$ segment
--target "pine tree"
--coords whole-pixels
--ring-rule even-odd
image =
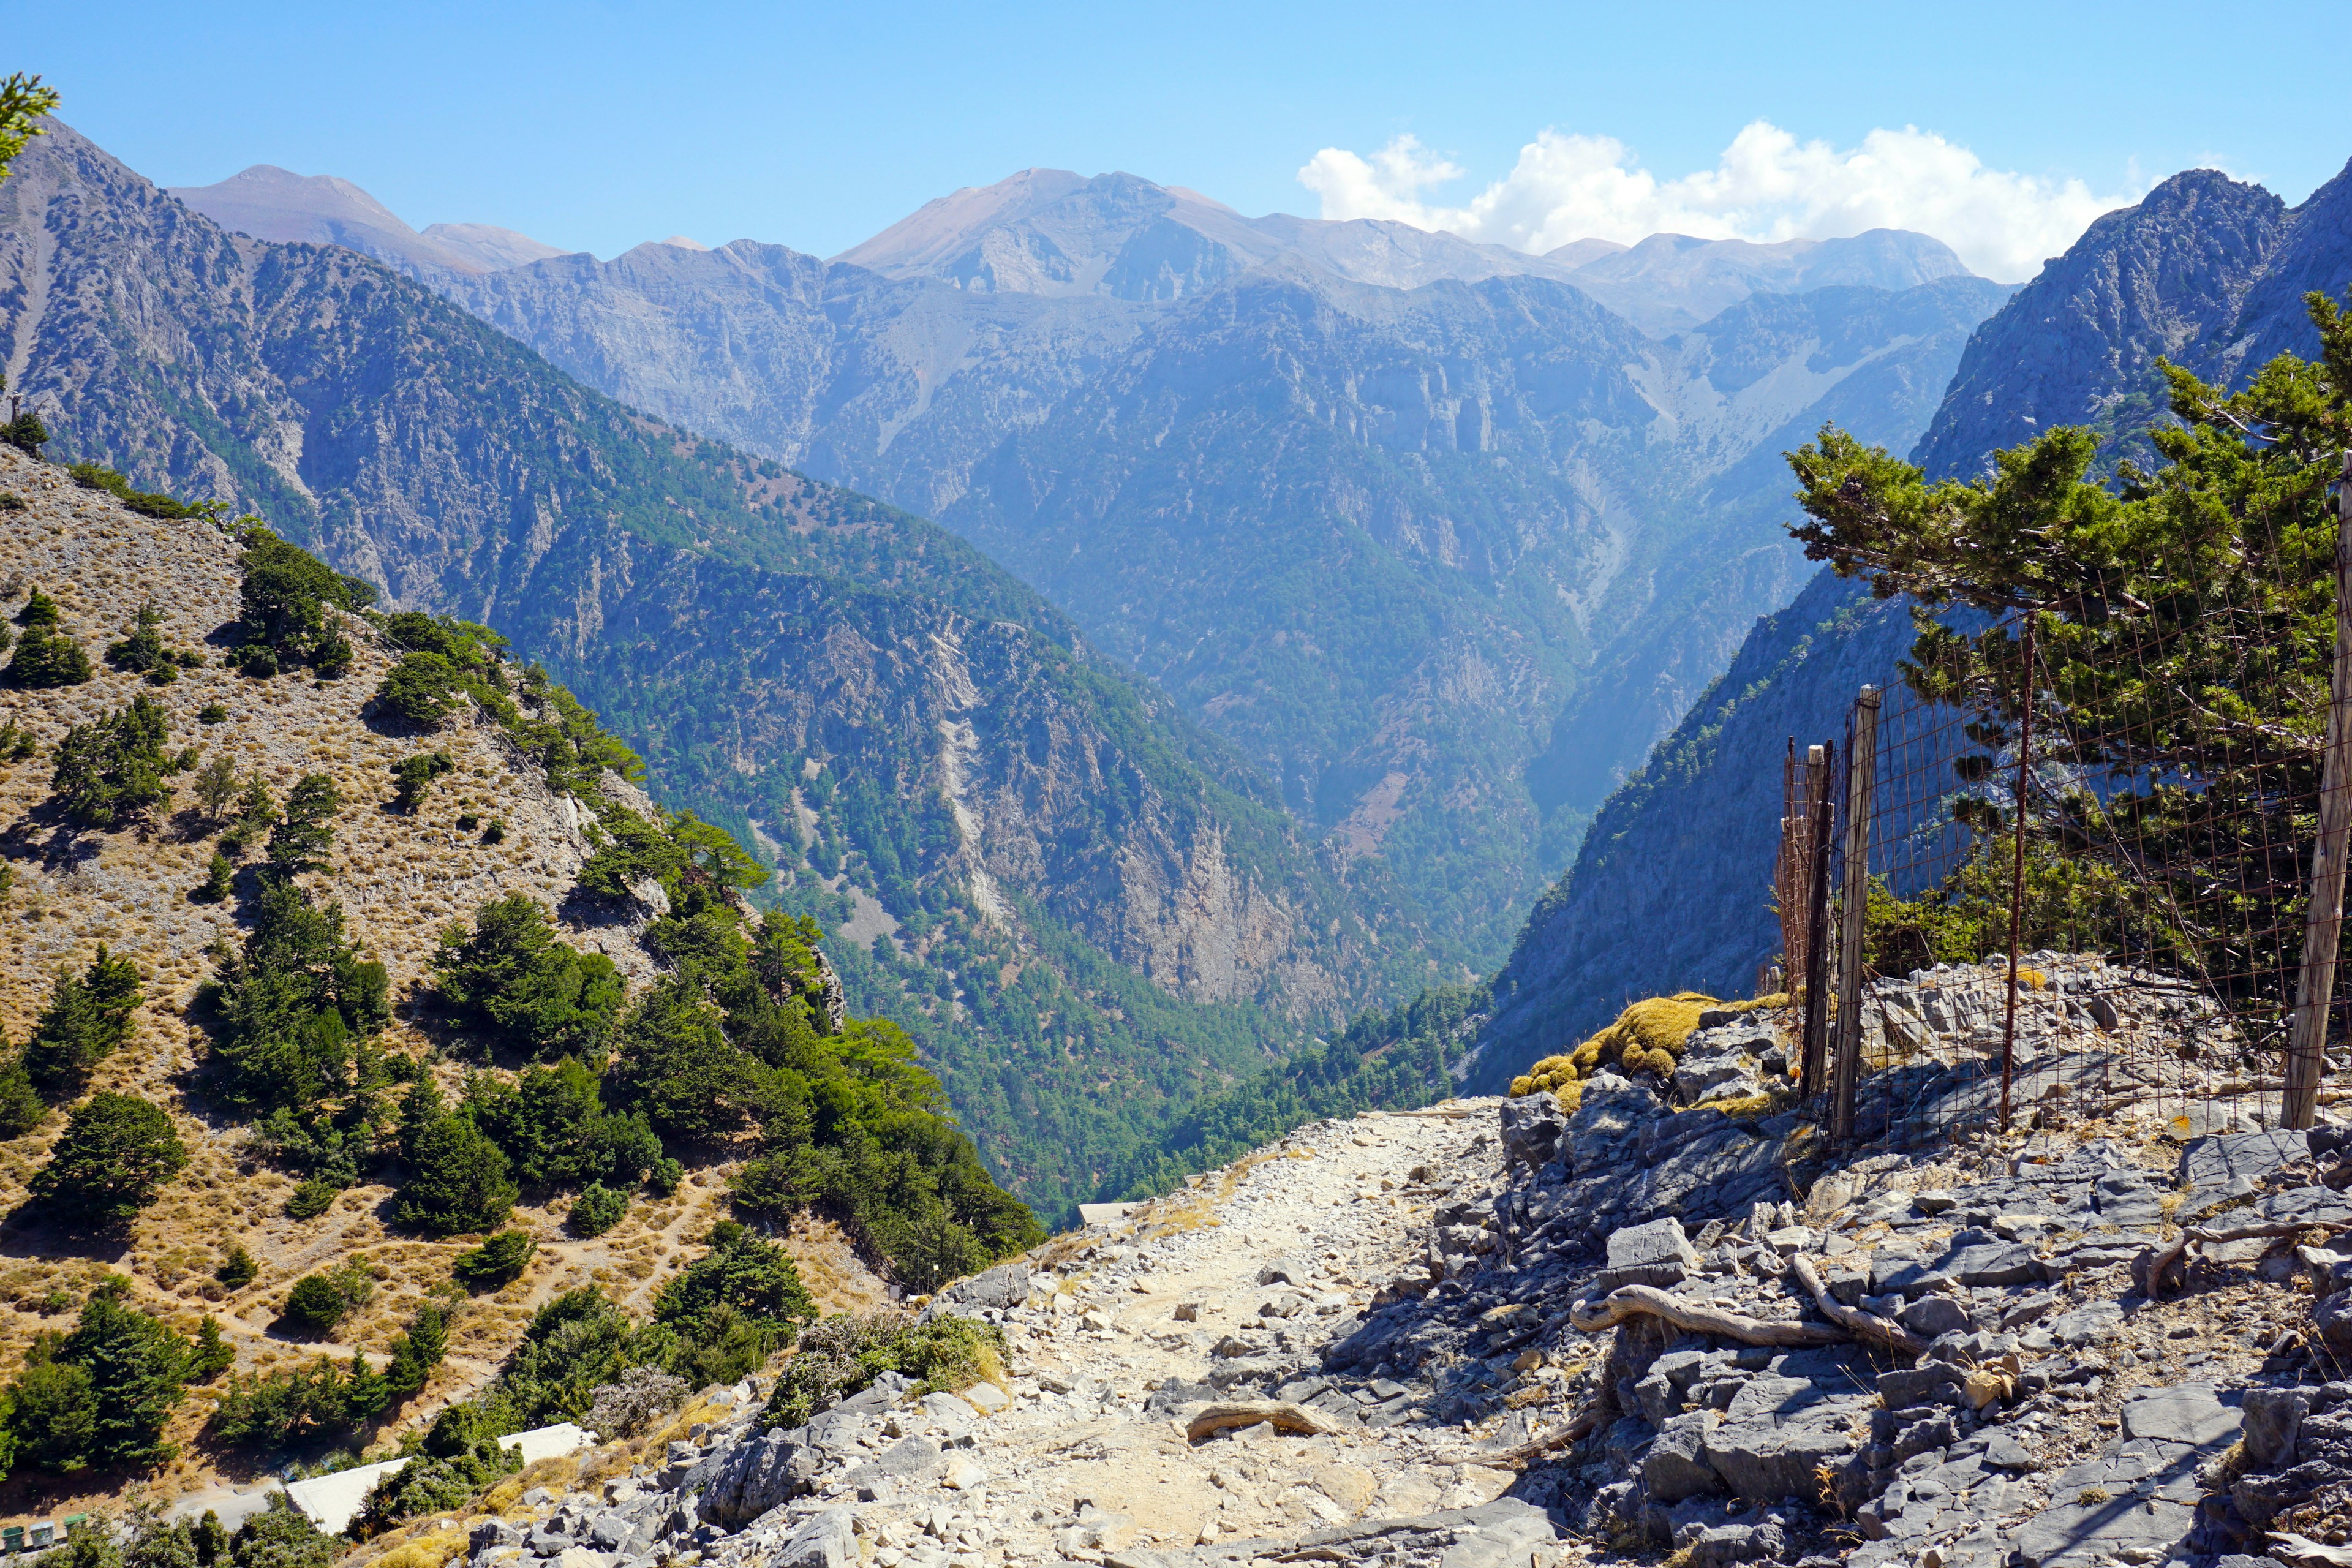
[[[227,898],[234,889],[235,866],[225,854],[216,847],[210,857],[205,879],[195,891],[203,901],[218,902]]]
[[[47,1115],[48,1109],[34,1087],[21,1055],[0,1039],[0,1139],[14,1139],[36,1129]]]
[[[78,977],[61,964],[56,973],[50,1001],[38,1022],[25,1054],[24,1067],[33,1083],[53,1093],[69,1089],[129,1037],[131,1018],[143,1000],[138,971],[129,960],[113,958],[103,942],[87,974]]]
[[[341,804],[339,791],[328,774],[311,773],[299,779],[287,799],[282,818],[268,838],[267,852],[273,871],[289,876],[306,870],[325,868],[333,842],[332,818]]]
[[[234,1347],[226,1342],[215,1317],[207,1314],[201,1321],[189,1359],[189,1380],[193,1382],[207,1382],[235,1364],[236,1354]]]
[[[408,1166],[407,1179],[398,1194],[395,1217],[436,1236],[492,1231],[507,1220],[519,1192],[509,1177],[507,1158],[468,1117],[446,1114],[419,1128],[412,1138],[405,1123],[403,1131]]]
[[[59,1348],[60,1358],[87,1369],[98,1409],[89,1455],[95,1463],[150,1466],[169,1458],[174,1450],[161,1438],[173,1411],[183,1398],[189,1350],[187,1342],[149,1314],[125,1303],[129,1282],[116,1278],[104,1282],[85,1303],[77,1327]]]
[[[31,1193],[69,1221],[110,1226],[126,1222],[153,1199],[159,1187],[185,1166],[188,1156],[165,1110],[136,1097],[100,1091],[75,1108],[48,1163],[31,1183]]]

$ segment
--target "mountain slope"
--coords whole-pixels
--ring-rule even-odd
[[[960,540],[904,514],[691,437],[607,401],[423,289],[349,251],[233,239],[61,128],[36,142],[0,193],[0,324],[12,384],[37,397],[66,452],[103,457],[143,482],[255,508],[404,602],[487,619],[630,728],[667,797],[749,831],[759,817],[793,884],[784,898],[856,928],[888,959],[843,956],[860,1008],[904,1005],[992,1164],[1049,1207],[1087,1191],[1160,1099],[1244,1071],[1296,1037],[1299,1024],[1421,978],[1409,931],[1386,929],[1377,886],[1360,895],[1292,840],[1279,814],[1245,797],[1250,772],[1076,642],[1065,618]],[[1051,1058],[1021,1063],[1000,1043],[1008,1027],[1044,1038],[1040,1010],[1054,1018]],[[1057,1116],[1076,1130],[1057,1140],[1037,1131]],[[779,660],[790,649],[830,685]]]
[[[551,917],[555,940],[612,959],[635,1001],[662,973],[648,907],[583,896],[578,885],[614,807],[649,813],[650,802],[611,773],[560,778],[518,743],[519,729],[548,716],[511,663],[503,666],[518,725],[468,701],[429,735],[364,712],[403,647],[364,616],[323,608],[324,626],[349,642],[349,668],[331,680],[295,668],[265,679],[240,672],[229,651],[243,637],[239,540],[203,519],[146,516],[10,447],[0,447],[0,550],[12,576],[0,614],[19,626],[39,593],[95,669],[89,681],[43,688],[0,684],[0,720],[13,742],[0,762],[0,897],[11,935],[0,947],[0,1069],[13,1088],[0,1148],[0,1196],[8,1262],[0,1274],[0,1355],[16,1367],[101,1294],[186,1336],[210,1318],[223,1348],[181,1399],[177,1370],[138,1389],[165,1405],[160,1434],[181,1450],[155,1463],[61,1468],[58,1440],[16,1446],[2,1506],[19,1518],[118,1502],[136,1485],[154,1502],[357,1447],[482,1386],[543,1304],[572,1289],[598,1289],[638,1317],[704,1248],[748,1141],[671,1139],[682,1180],[621,1181],[626,1212],[592,1235],[578,1174],[526,1173],[512,1155],[476,1176],[520,1201],[489,1205],[536,1244],[510,1278],[467,1290],[451,1270],[483,1235],[400,1216],[415,1174],[394,1126],[420,1078],[454,1107],[527,1071],[530,1057],[467,1026],[434,994],[440,933],[494,900],[517,899]],[[299,968],[283,963],[271,977],[273,1004],[302,1026],[303,1050],[236,1055],[231,1024],[256,1015],[214,991],[272,942],[299,952],[305,936],[272,898],[282,879],[313,915],[333,910],[362,964],[381,964],[378,1003],[355,1002],[357,1043],[331,1006],[303,1017]],[[78,1221],[58,1193],[26,1190],[70,1142],[75,1120],[116,1095],[156,1107],[185,1160],[117,1223]],[[196,755],[164,770],[164,797],[109,821],[82,820],[58,786],[70,735],[136,703],[152,703],[163,752]],[[239,1438],[215,1412],[221,1395],[269,1376],[342,1388],[345,1367],[386,1376],[426,1312],[437,1313],[446,1349],[352,1411],[281,1398],[285,1429]],[[831,1310],[874,1310],[890,1299],[884,1260],[830,1220],[805,1214],[782,1230],[809,1288]],[[130,967],[136,986],[121,1031],[75,1073],[38,1076],[87,1016],[58,1008],[59,968],[79,978],[102,959]],[[305,774],[332,785],[310,870],[273,870],[278,837],[238,823],[254,789],[290,815]],[[99,657],[145,601],[173,675],[163,682]],[[288,1307],[296,1281],[324,1275],[354,1298],[330,1327],[308,1329]],[[296,1056],[314,1073],[296,1104],[253,1104],[238,1089]],[[394,767],[436,752],[450,764],[406,809],[395,804]],[[217,763],[234,768],[239,804],[209,803],[205,774]],[[225,892],[208,891],[209,865],[232,868]],[[604,1079],[604,1110],[618,1111],[618,1073]],[[614,1055],[635,1050],[624,1022]]]
[[[1294,818],[1356,866],[1378,856],[1456,973],[1496,962],[1528,900],[1568,856],[1588,814],[1727,657],[1730,629],[1786,598],[1797,557],[1727,477],[1775,429],[1808,417],[1850,377],[1890,439],[1908,444],[1971,325],[2001,297],[1995,286],[1958,277],[1903,292],[1833,288],[1790,312],[1760,297],[1673,343],[1649,338],[1562,279],[1519,273],[1399,289],[1347,280],[1309,253],[1370,230],[1236,216],[1144,182],[1040,173],[943,200],[851,255],[898,277],[741,241],[705,254],[646,246],[607,264],[573,257],[446,285],[454,299],[587,380],[677,420],[936,516],[1044,588],[1098,645],[1165,683],[1190,713],[1276,778]],[[1241,246],[1171,297],[1116,298],[1105,283],[1144,226],[1183,218]],[[1035,261],[1051,237],[1056,275],[1003,273],[977,290],[954,258],[999,241]],[[1460,241],[1408,231],[1392,238],[1424,263]],[[1797,274],[1780,247],[1740,265]],[[1426,277],[1400,259],[1379,275]]]

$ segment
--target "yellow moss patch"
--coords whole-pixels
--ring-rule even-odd
[[[1742,1013],[1790,1005],[1790,995],[1778,994],[1744,1001],[1725,1002],[1695,991],[1633,1003],[1611,1025],[1569,1052],[1547,1057],[1512,1081],[1508,1092],[1512,1097],[1549,1091],[1573,1106],[1569,1090],[1606,1066],[1628,1073],[1664,1077],[1675,1070],[1685,1042],[1706,1010]]]
[[[466,1535],[457,1529],[449,1528],[436,1531],[398,1546],[371,1560],[369,1568],[439,1568],[466,1551]]]

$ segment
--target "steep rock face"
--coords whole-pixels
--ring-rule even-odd
[[[1978,331],[1915,458],[1931,473],[1975,474],[1992,451],[2023,442],[2055,425],[2086,425],[2116,441],[2115,455],[2146,451],[2139,432],[2164,414],[2166,401],[2154,362],[2162,356],[2200,368],[2231,338],[2241,310],[2294,223],[2283,201],[2260,187],[2200,169],[2167,179],[2137,205],[2103,216]]]
[[[840,954],[856,1009],[901,1016],[930,1051],[983,1150],[1047,1205],[1089,1189],[1097,1166],[1131,1153],[1116,1118],[1249,1070],[1317,1021],[1423,980],[1411,930],[1391,919],[1375,875],[1345,881],[1295,840],[1247,767],[1078,641],[1066,619],[962,541],[908,515],[709,444],[612,403],[425,289],[347,250],[230,237],[61,127],[33,143],[0,192],[0,335],[11,377],[58,434],[53,455],[99,458],[151,487],[248,508],[409,604],[487,620],[554,670],[647,756],[665,798],[733,824],[793,822],[819,772],[854,800],[811,814],[828,862],[822,877],[779,840],[787,897],[840,921],[853,887],[886,936],[887,963],[850,945]],[[1003,964],[940,956],[950,927],[958,943],[1011,944],[1028,956]],[[974,828],[965,835],[946,802],[951,755]],[[1003,1029],[1039,1035],[1034,1059],[1005,1047]],[[1121,975],[1145,976],[1175,1002],[1129,994]],[[1056,1146],[1041,1153],[1026,1142],[1043,1126]]]
[[[858,590],[804,573],[746,573],[697,552],[660,549],[621,531],[580,531],[562,539],[538,565],[538,590],[509,612],[510,631],[599,698],[614,721],[651,729],[664,713],[709,712],[690,742],[772,802],[799,783],[780,760],[866,779],[898,800],[942,804],[957,827],[940,833],[928,870],[991,901],[1002,889],[1038,898],[1095,944],[1174,994],[1202,1003],[1253,999],[1320,1018],[1352,1002],[1370,956],[1362,922],[1340,920],[1339,965],[1300,961],[1291,952],[1307,918],[1298,889],[1265,875],[1263,856],[1284,854],[1278,819],[1260,811],[1237,823],[1197,774],[1151,771],[1120,742],[1120,729],[1150,722],[1149,712],[1090,697],[1081,658],[1010,622],[973,617],[930,598]]]

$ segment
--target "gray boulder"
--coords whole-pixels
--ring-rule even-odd
[[[770,1562],[772,1568],[857,1568],[861,1555],[852,1525],[853,1510],[846,1507],[835,1507],[807,1517],[792,1531]]]
[[[1817,1469],[1840,1463],[1859,1446],[1858,1432],[1867,1435],[1867,1413],[1877,1403],[1872,1394],[1832,1393],[1832,1384],[1767,1372],[1751,1378],[1734,1396],[1720,1423],[1706,1433],[1702,1448],[1708,1464],[1736,1495],[1759,1501],[1815,1495]]]
[[[1019,1262],[999,1266],[946,1286],[934,1297],[933,1310],[1009,1309],[1023,1305],[1029,1294],[1029,1268]]]
[[[1568,1115],[1554,1095],[1546,1090],[1504,1100],[1499,1109],[1499,1141],[1507,1160],[1531,1170],[1549,1163],[1559,1152],[1559,1143],[1568,1128]]]
[[[1678,1284],[1698,1270],[1700,1259],[1685,1236],[1679,1220],[1669,1216],[1636,1226],[1622,1227],[1612,1233],[1607,1243],[1607,1266],[1595,1279],[1593,1289],[1602,1293],[1621,1286],[1633,1284],[1666,1287]]]
[[[1908,1306],[1899,1316],[1902,1326],[1916,1335],[1931,1341],[1947,1332],[1969,1331],[1974,1325],[1967,1310],[1950,1296],[1937,1293],[1929,1295]]]
[[[2192,1188],[2199,1198],[2252,1190],[2268,1174],[2285,1164],[2309,1156],[2308,1137],[2305,1132],[2291,1131],[2262,1131],[2219,1134],[2194,1140],[2184,1148],[2178,1165],[2180,1181]]]
[[[2248,1458],[2260,1468],[2281,1469],[2293,1464],[2298,1433],[2304,1418],[2313,1408],[2314,1395],[2308,1388],[2249,1388],[2242,1396],[2243,1440]]]
[[[1723,1483],[1706,1458],[1708,1434],[1720,1419],[1715,1411],[1703,1409],[1671,1417],[1660,1428],[1643,1463],[1643,1477],[1651,1500],[1663,1504],[1721,1490]]]
[[[824,1452],[810,1442],[808,1428],[780,1429],[740,1443],[724,1454],[700,1496],[698,1510],[705,1521],[733,1529],[811,1489],[826,1459]]]

